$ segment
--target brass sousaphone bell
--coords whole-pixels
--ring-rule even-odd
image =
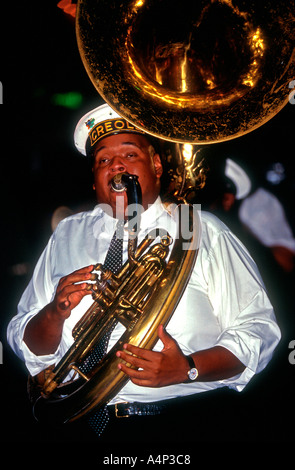
[[[103,99],[121,115],[138,127],[157,137],[171,141],[201,144],[221,142],[241,136],[264,124],[276,114],[288,101],[290,83],[295,79],[295,29],[294,25],[295,5],[294,0],[186,0],[180,1],[158,0],[79,0],[76,25],[79,50],[89,77]]]

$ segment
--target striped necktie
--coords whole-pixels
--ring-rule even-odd
[[[124,220],[118,220],[117,227],[110,244],[104,263],[104,268],[111,270],[113,274],[117,274],[122,266],[123,241],[124,229]],[[81,368],[82,372],[87,373],[103,358],[107,351],[109,339],[113,330],[107,332],[99,343],[84,362]],[[94,430],[98,437],[101,435],[109,420],[109,414],[108,416],[107,406],[105,406],[92,413],[89,417],[88,422],[91,428]]]

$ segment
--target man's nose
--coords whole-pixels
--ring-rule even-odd
[[[119,156],[114,156],[111,163],[111,171],[125,171],[126,169],[125,163],[123,158],[122,157],[118,155]]]

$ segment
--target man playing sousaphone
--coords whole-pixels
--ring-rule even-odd
[[[253,376],[266,367],[280,338],[280,332],[257,267],[245,248],[230,230],[213,215],[203,212],[201,216],[201,239],[198,255],[186,288],[167,327],[159,326],[157,343],[152,350],[143,349],[127,343],[117,351],[118,369],[130,379],[107,405],[108,418],[92,419],[93,434],[75,434],[78,440],[97,438],[107,441],[186,441],[198,439],[187,425],[188,418],[198,413],[198,404],[203,393],[226,387],[239,391],[243,390]],[[31,376],[35,376],[48,367],[58,363],[73,343],[72,330],[92,302],[90,285],[95,278],[93,273],[96,263],[103,264],[119,221],[124,220],[126,229],[127,197],[125,191],[116,192],[111,183],[115,175],[125,173],[137,176],[141,189],[143,211],[140,218],[139,241],[151,230],[162,229],[175,236],[175,220],[160,199],[162,168],[161,158],[148,135],[128,123],[104,104],[90,112],[79,121],[75,133],[75,143],[78,150],[92,159],[94,186],[98,205],[91,211],[75,214],[60,222],[38,262],[31,280],[20,301],[17,314],[11,321],[8,328],[9,343],[17,355],[25,362]],[[108,352],[117,342],[125,329],[119,321],[111,333],[107,348]],[[128,259],[127,230],[123,229],[123,263]],[[104,432],[96,431],[97,422],[103,421]],[[84,426],[89,416],[81,420]],[[172,421],[177,423],[177,428],[171,426]]]

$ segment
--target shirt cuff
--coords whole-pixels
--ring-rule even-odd
[[[245,365],[245,370],[240,374],[218,382],[223,385],[238,391],[242,391],[251,379],[259,371],[259,360],[261,348],[261,339],[243,332],[228,331],[222,335],[216,345],[223,347],[231,352]]]
[[[23,339],[20,342],[20,354],[25,362],[25,364],[30,374],[30,375],[34,376],[51,365],[56,363],[60,356],[60,345],[57,349],[54,354],[42,355],[35,355],[29,348],[26,344]],[[31,319],[35,315],[33,314],[24,320],[20,322],[19,327],[19,338],[23,338],[26,326]]]
[[[42,355],[38,355],[38,356],[31,352],[31,351],[23,341],[22,344],[22,350],[26,366],[31,376],[34,376],[51,365],[57,363],[60,356],[59,347],[54,354]]]

